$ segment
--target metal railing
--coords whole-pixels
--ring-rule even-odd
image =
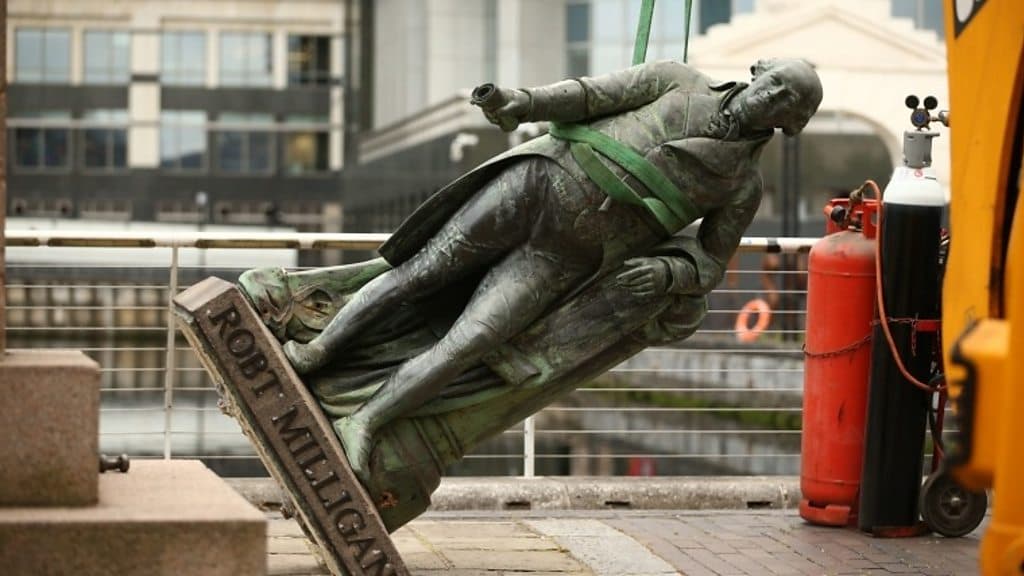
[[[649,348],[471,453],[453,474],[632,474],[795,473],[798,468],[803,365],[802,342],[805,275],[801,261],[814,238],[746,238],[740,248],[740,266],[729,271],[721,287],[712,293],[710,315],[697,335],[675,347]],[[372,250],[387,238],[387,234],[214,233],[109,233],[8,230],[8,328],[11,347],[74,347],[98,360],[102,370],[101,449],[141,457],[199,457],[224,474],[247,474],[259,469],[254,452],[232,419],[220,414],[214,387],[174,324],[170,298],[212,271],[231,280],[245,269],[279,259],[282,265],[293,266],[299,250]],[[778,302],[768,328],[753,342],[738,342],[733,325],[742,305],[759,297]],[[767,272],[761,268],[766,254],[782,254],[790,268]],[[776,286],[765,292],[766,277]]]

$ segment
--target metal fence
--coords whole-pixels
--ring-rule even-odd
[[[711,310],[700,332],[676,346],[648,349],[475,450],[449,473],[526,475],[545,474],[793,474],[798,470],[803,364],[802,344],[806,253],[814,239],[747,238],[721,287],[711,295]],[[176,327],[170,309],[171,297],[209,273],[232,279],[245,269],[265,265],[295,266],[300,250],[372,250],[386,238],[384,234],[210,233],[112,233],[8,230],[8,332],[11,347],[79,348],[99,362],[102,372],[101,450],[146,458],[200,458],[224,475],[252,475],[261,471],[255,453],[233,420],[219,412],[214,386]],[[742,307],[758,299],[772,303],[772,320],[756,338],[738,339],[735,324]]]

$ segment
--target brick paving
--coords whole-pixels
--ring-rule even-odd
[[[594,574],[551,538],[531,530],[521,521],[509,518],[437,520],[421,518],[398,530],[392,537],[407,566],[413,574],[463,576],[517,574],[585,576]],[[319,564],[305,536],[296,521],[283,519],[279,514],[269,514],[268,573],[274,576],[324,575],[330,573]]]
[[[966,537],[953,540],[934,535],[907,539],[876,539],[853,530],[810,526],[800,519],[795,510],[773,511],[619,511],[477,512],[428,513],[392,535],[412,574],[495,575],[505,574],[600,575],[659,575],[678,573],[690,576],[790,575],[835,575],[973,576],[977,574],[978,545],[985,525]],[[297,524],[272,513],[269,517],[269,573],[274,576],[321,575],[328,573],[317,562]]]

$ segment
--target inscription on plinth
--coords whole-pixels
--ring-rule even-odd
[[[262,323],[240,291],[232,283],[209,277],[173,299],[183,331],[217,384],[223,400],[254,444],[265,466],[287,490],[334,574],[381,576],[408,574],[372,502],[352,472],[331,426],[314,398],[291,368],[278,343]]]

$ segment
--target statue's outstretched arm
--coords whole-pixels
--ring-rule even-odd
[[[761,187],[759,182],[749,186],[739,193],[729,204],[707,214],[702,221],[696,238],[679,237],[671,241],[677,245],[676,255],[665,255],[659,256],[668,266],[672,274],[667,292],[681,294],[706,294],[716,287],[722,280],[729,260],[735,252],[747,228],[752,221],[760,203]]]
[[[497,110],[484,110],[491,121],[507,130],[513,129],[517,123],[538,121],[579,122],[631,110],[652,102],[676,87],[689,86],[698,81],[707,81],[702,74],[687,65],[671,61],[659,61],[639,65],[601,76],[570,79],[543,86],[514,90],[503,90],[505,105]]]

